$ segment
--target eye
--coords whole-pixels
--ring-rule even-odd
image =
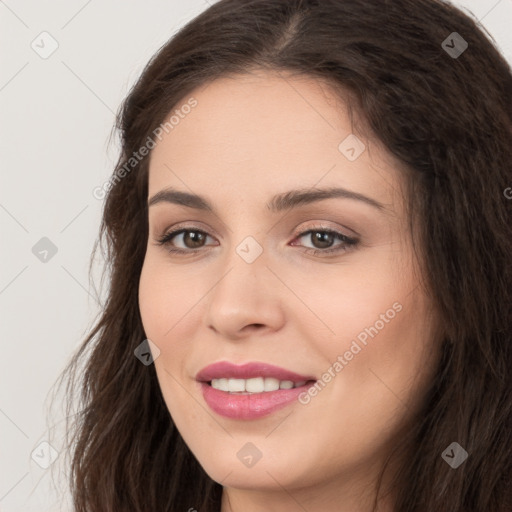
[[[207,233],[201,230],[190,228],[182,228],[170,232],[166,234],[157,241],[158,245],[167,246],[167,250],[172,253],[179,253],[192,252],[204,246],[204,242],[209,236]],[[175,238],[182,247],[174,247],[174,240]]]
[[[358,239],[352,238],[337,231],[320,227],[310,229],[299,234],[294,240],[307,239],[312,243],[313,247],[311,248],[306,247],[304,252],[321,255],[336,253],[345,252],[354,247],[359,243]],[[166,234],[157,240],[157,245],[166,246],[168,252],[178,254],[194,253],[206,246],[205,243],[208,237],[213,238],[204,231],[191,227],[182,227]],[[291,243],[292,247],[300,244]]]
[[[318,228],[314,228],[301,233],[296,239],[297,240],[304,238],[312,243],[313,248],[306,248],[306,252],[314,254],[329,254],[343,252],[355,247],[359,242],[359,240],[347,236],[342,233],[331,229]],[[334,245],[336,241],[340,243],[338,245]],[[293,243],[292,245],[297,245]]]

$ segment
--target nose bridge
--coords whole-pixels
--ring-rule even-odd
[[[224,259],[222,277],[212,291],[212,301],[215,305],[234,310],[254,308],[259,301],[259,296],[265,292],[265,288],[269,272],[266,266],[267,260],[262,247],[252,236],[250,240],[244,240],[230,249],[230,254]]]
[[[275,286],[274,277],[267,267],[268,259],[262,245],[252,236],[247,236],[233,248],[224,261],[222,275],[209,295],[208,311],[206,320],[209,327],[229,337],[236,337],[246,326],[255,324],[273,329],[277,329],[284,319],[278,291]]]

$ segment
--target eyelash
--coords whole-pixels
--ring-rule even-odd
[[[312,228],[299,234],[295,239],[299,239],[307,235],[314,233],[324,233],[334,235],[335,239],[342,241],[344,243],[336,248],[316,249],[306,248],[305,252],[315,255],[323,254],[344,253],[357,246],[360,240],[349,237],[337,231],[320,227],[316,228]],[[191,227],[181,227],[164,235],[157,240],[157,245],[162,246],[167,246],[166,250],[173,254],[193,254],[201,250],[203,248],[193,249],[180,249],[172,247],[170,245],[171,240],[176,236],[183,233],[190,232],[200,233],[207,236],[211,236],[209,234],[202,230]]]

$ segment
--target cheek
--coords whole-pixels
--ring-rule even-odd
[[[339,373],[333,388],[333,402],[343,403],[350,408],[363,424],[372,424],[377,416],[382,426],[387,425],[393,429],[404,414],[412,413],[421,400],[425,387],[430,380],[437,361],[437,353],[433,339],[434,320],[424,297],[416,293],[408,293],[404,290],[402,294],[397,294],[398,300],[392,303],[393,295],[383,295],[375,297],[370,316],[365,315],[363,324],[351,318],[347,328],[351,330],[350,334],[330,349],[328,359],[335,362],[340,355],[343,359],[343,368]]]
[[[187,385],[188,376],[185,371],[183,363],[189,357],[190,345],[184,337],[180,335],[180,331],[188,318],[185,313],[190,309],[189,303],[193,297],[189,299],[179,276],[179,272],[169,272],[149,256],[145,261],[141,273],[139,287],[139,306],[142,322],[146,336],[159,348],[160,352],[154,363],[157,376],[165,403],[175,422],[179,423],[180,415],[176,413],[186,409],[185,405],[187,397],[183,393],[183,384]]]
[[[199,326],[201,319],[200,299],[205,296],[208,288],[196,279],[191,279],[191,275],[169,266],[157,256],[149,253],[142,268],[139,285],[139,308],[143,326],[147,338],[157,345],[160,351],[159,357],[155,359],[155,366],[163,391],[171,390],[175,391],[180,385],[190,385],[187,381],[192,378],[191,371],[187,363],[194,359],[193,352],[196,348],[192,342],[193,333]]]
[[[322,391],[325,408],[329,406],[327,399],[330,392],[335,396],[329,397],[330,403],[343,403],[362,417],[368,415],[368,421],[375,421],[375,414],[377,410],[384,423],[393,423],[397,418],[388,412],[403,408],[403,403],[414,402],[421,397],[422,389],[430,378],[437,362],[435,346],[433,342],[435,319],[430,308],[430,304],[418,285],[412,265],[408,266],[403,264],[406,259],[392,259],[394,254],[390,251],[361,266],[360,272],[354,267],[345,273],[341,272],[337,282],[324,280],[322,286],[311,287],[308,292],[308,302],[330,330],[319,336],[319,330],[312,327],[307,334],[307,338],[314,341],[316,350],[320,351],[326,364],[322,371],[330,389],[329,393]],[[337,376],[332,379],[326,372],[330,371]],[[340,364],[333,368],[336,361]]]
[[[139,285],[139,307],[143,325],[147,336],[151,339],[152,335],[155,339],[171,339],[172,333],[178,329],[180,319],[184,317],[193,304],[194,294],[193,282],[182,276],[180,271],[172,270],[152,255],[147,255],[141,273]]]
[[[188,301],[183,289],[178,288],[179,283],[171,282],[177,278],[170,278],[177,273],[166,272],[160,266],[153,263],[149,257],[144,263],[139,282],[139,307],[142,323],[146,337],[154,343],[159,349],[159,356],[153,361],[168,409],[170,405],[167,399],[175,394],[166,392],[178,385],[172,376],[181,382],[184,377],[177,372],[180,362],[187,358],[188,343],[178,343],[179,336],[180,320],[186,312],[185,306]],[[175,300],[178,295],[181,301]]]
[[[142,269],[139,284],[139,308],[144,329],[146,336],[150,339],[155,339],[160,338],[167,320],[161,313],[165,308],[167,300],[165,289],[161,286],[161,282],[155,268],[146,259]]]
[[[339,354],[350,349],[351,341],[357,339],[363,347],[365,342],[390,330],[389,326],[401,322],[405,315],[400,311],[410,299],[410,293],[414,286],[413,280],[407,278],[407,272],[400,273],[396,262],[388,261],[389,254],[383,253],[371,258],[359,257],[357,264],[337,268],[329,267],[321,268],[298,280],[292,281],[293,275],[286,276],[299,297],[305,297],[309,311],[300,305],[296,306],[296,310],[304,309],[304,315],[311,318],[310,326],[316,328],[307,334],[310,340],[318,340],[320,344],[337,349]]]

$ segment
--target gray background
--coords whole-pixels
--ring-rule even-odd
[[[117,157],[118,146],[116,136],[109,142],[115,114],[122,100],[152,54],[186,22],[208,7],[206,0],[129,2],[118,0],[0,1],[0,31],[2,58],[0,69],[1,153],[0,221],[3,244],[0,280],[0,304],[2,319],[0,370],[0,512],[71,510],[66,498],[65,461],[61,455],[48,468],[44,468],[51,460],[48,446],[40,443],[47,441],[60,453],[63,412],[58,409],[48,414],[51,387],[94,321],[99,309],[95,289],[89,281],[88,267],[91,251],[98,231],[103,201],[93,197],[93,189],[107,181]],[[509,28],[512,17],[512,0],[465,0],[453,3],[471,11],[495,39],[500,50],[512,64],[512,39]],[[39,55],[55,44],[48,36],[38,36],[46,30],[58,44],[57,50],[46,59]],[[47,237],[58,250],[45,255],[43,237]],[[98,289],[101,264],[98,260],[93,277]]]

